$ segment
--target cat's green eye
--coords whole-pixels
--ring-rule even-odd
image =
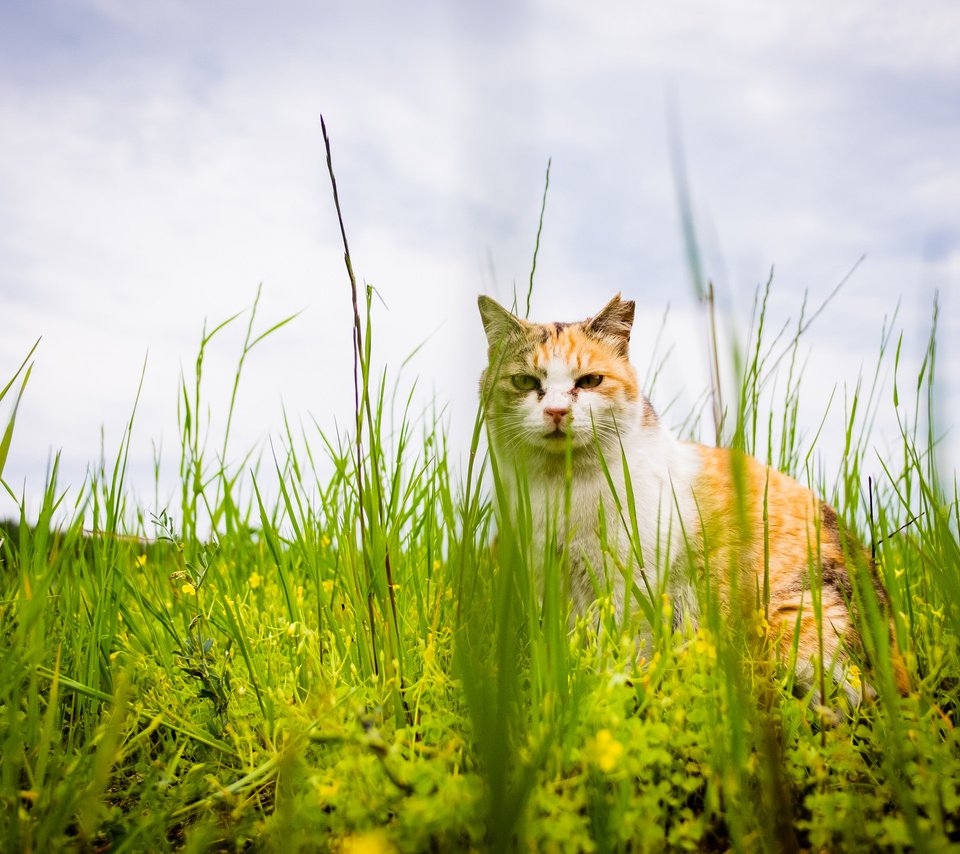
[[[597,387],[602,381],[604,377],[600,374],[589,374],[580,377],[576,383],[576,387],[582,389],[591,389]]]
[[[538,390],[540,387],[540,382],[536,377],[528,375],[513,375],[510,380],[515,388],[522,391],[527,391]]]

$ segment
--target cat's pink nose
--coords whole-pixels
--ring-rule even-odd
[[[561,423],[568,414],[569,412],[569,408],[546,408],[544,411],[545,415],[548,419],[552,418],[556,425],[559,427]]]

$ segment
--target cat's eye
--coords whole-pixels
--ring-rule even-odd
[[[596,388],[602,381],[604,377],[600,374],[587,374],[579,378],[576,383],[576,387],[582,389],[589,389]]]
[[[527,391],[538,390],[540,387],[540,382],[536,377],[529,375],[513,375],[510,380],[515,388],[522,391]]]

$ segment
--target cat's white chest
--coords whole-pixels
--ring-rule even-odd
[[[684,547],[685,528],[695,515],[691,487],[700,463],[691,449],[659,430],[633,436],[626,450],[626,472],[622,456],[610,456],[605,473],[598,461],[593,469],[581,467],[570,480],[570,501],[565,508],[566,479],[560,472],[535,474],[528,480],[535,566],[551,552],[563,558],[574,610],[583,614],[601,593],[608,591],[619,614],[623,611],[625,598],[635,585],[640,591],[665,591],[671,568]]]
[[[534,544],[533,564],[539,571],[547,560],[557,560],[565,569],[575,610],[582,613],[596,597],[595,576],[599,581],[599,587],[604,587],[606,557],[600,533],[604,525],[602,520],[610,515],[610,492],[608,484],[601,478],[581,476],[571,481],[569,503],[565,499],[567,486],[562,476],[536,478],[530,484],[531,521]]]

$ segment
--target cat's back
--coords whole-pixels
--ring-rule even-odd
[[[701,465],[693,489],[698,516],[694,523],[701,549],[716,562],[734,561],[743,568],[761,572],[768,571],[771,582],[792,586],[814,565],[843,566],[844,558],[836,513],[810,490],[791,477],[747,455],[733,449],[696,446]]]

